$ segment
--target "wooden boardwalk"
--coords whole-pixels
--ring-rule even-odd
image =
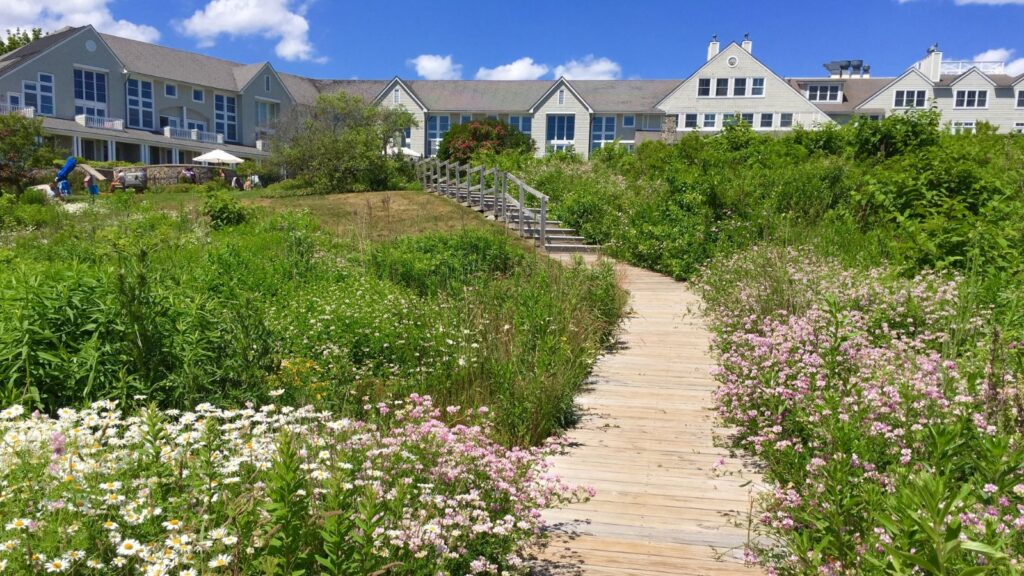
[[[568,435],[575,447],[555,460],[555,471],[569,482],[594,486],[598,495],[587,503],[545,512],[555,534],[533,573],[552,575],[651,575],[760,574],[759,570],[745,566],[742,560],[752,493],[761,479],[714,445],[715,421],[710,410],[715,383],[708,372],[714,363],[708,352],[709,336],[698,310],[700,299],[681,283],[656,273],[618,264],[623,287],[630,292],[632,313],[621,330],[621,348],[598,359],[590,388],[577,399],[586,416]]]

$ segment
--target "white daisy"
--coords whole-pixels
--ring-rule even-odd
[[[142,551],[142,545],[137,540],[131,539],[126,539],[118,546],[117,554],[121,556],[133,556]]]

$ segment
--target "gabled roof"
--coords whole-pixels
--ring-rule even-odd
[[[236,85],[240,90],[248,85],[259,73],[264,67],[270,64],[266,62],[253,64],[236,66],[233,70]]]
[[[0,76],[5,75],[21,65],[67,40],[88,28],[87,26],[79,27],[66,27],[0,56]]]
[[[896,84],[909,75],[915,74],[931,86],[935,84],[919,70],[916,67],[912,66],[899,76],[893,79],[879,88],[855,107],[855,111],[861,109],[868,101],[872,100],[891,86]]]
[[[997,82],[989,76],[982,72],[976,67],[972,67],[958,76],[945,76],[941,77],[937,85],[942,86],[954,86],[971,76],[976,76],[980,77],[993,87],[997,86]],[[1007,75],[1006,80],[1010,79]]]
[[[807,101],[803,93],[792,86],[783,78],[777,74],[769,67],[735,41],[731,41],[725,48],[721,50],[713,57],[709,59],[700,67],[657,102],[656,107],[660,109],[663,103],[692,80],[700,75],[704,69],[712,65],[722,58],[735,47],[738,50],[750,58],[756,63],[766,70],[766,73],[771,75],[780,82],[788,87],[797,95],[804,99],[807,103],[813,107],[813,103]]]
[[[342,92],[358,97],[367,102],[373,102],[382,92],[389,83],[388,81],[380,80],[314,80],[313,82],[320,94],[328,94]]]
[[[320,94],[316,82],[321,82],[290,74],[284,73],[279,73],[278,75],[282,82],[297,104],[311,105],[315,103]]]
[[[841,83],[843,102],[811,102],[818,108],[824,112],[830,114],[852,113],[855,109],[894,79],[890,77],[860,78],[822,78],[788,78],[786,82],[802,93],[805,85],[827,83]]]
[[[596,112],[636,113],[653,112],[661,112],[655,108],[662,98],[679,84],[679,80],[572,80],[572,85],[592,108]]]
[[[238,63],[107,34],[100,34],[129,71],[139,74],[228,91],[238,91],[240,87],[236,75],[235,68],[243,68],[243,77],[249,67]]]
[[[568,79],[562,76],[552,84],[550,88],[541,95],[529,108],[530,113],[535,112],[536,107],[553,94],[555,90],[562,86],[566,87],[587,109],[591,114],[595,111],[586,100],[573,86]]]
[[[428,108],[411,87],[399,77],[395,76],[392,80],[388,82],[382,90],[374,97],[373,102],[381,102],[387,93],[388,94],[397,86],[402,88],[425,112]]]
[[[453,81],[448,80],[413,80],[405,83],[421,101],[426,109],[433,111],[520,112],[527,110],[551,84],[551,81],[529,80],[514,81],[480,80]]]

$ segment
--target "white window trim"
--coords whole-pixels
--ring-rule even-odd
[[[1015,122],[1014,125],[1013,132],[1018,133],[1024,133],[1024,122]]]
[[[179,88],[178,84],[174,83],[170,83],[164,82],[164,97],[166,98],[177,99],[179,93]],[[174,87],[174,96],[168,94],[167,91],[169,87]]]
[[[27,91],[25,85],[29,83],[35,84],[36,88],[33,92],[36,96],[36,105],[34,109],[35,114],[43,116],[56,117],[57,110],[56,83],[56,76],[48,72],[39,72],[34,80],[23,80],[22,85],[22,97],[21,95],[22,106],[25,106],[25,95]],[[40,102],[44,93],[39,89],[43,83],[39,78],[44,74],[51,76],[51,81],[49,84],[53,89],[49,95],[53,101],[53,110],[51,114],[46,114],[42,112]]]
[[[703,117],[700,113],[692,112],[687,113],[683,113],[680,115],[682,118],[682,130],[697,130],[701,129]],[[694,126],[686,126],[686,116],[694,116]]]
[[[978,122],[975,120],[973,121],[954,121],[951,125],[951,130],[954,134],[965,133],[975,133],[976,131]]]
[[[724,78],[714,77],[699,78],[697,84],[697,98],[702,99],[762,99],[766,97],[767,87],[767,82],[765,77],[759,76],[732,76]],[[734,94],[735,88],[735,80],[742,79],[746,81],[744,94],[739,96]],[[705,96],[700,95],[700,79],[706,79],[710,81],[710,85],[709,94]],[[727,80],[726,95],[717,95],[718,80],[722,79]],[[761,85],[762,94],[752,94],[755,79],[761,79],[765,82]]]
[[[392,92],[392,104],[401,104],[401,91],[399,87],[395,87]]]
[[[12,96],[17,98],[19,104],[15,105],[21,107],[24,101],[22,93],[16,92],[7,92],[5,103],[10,105],[11,99]]]
[[[831,97],[831,86],[837,86],[837,84],[822,83],[824,84],[809,84],[804,93],[805,98],[810,102],[827,103],[840,103],[843,101],[844,91],[842,86],[838,84],[838,90],[836,99],[827,98],[823,99],[818,98],[812,99],[811,96],[811,86],[819,88],[818,92],[820,93],[820,88],[823,87],[829,88],[828,93]]]
[[[152,79],[148,77],[131,77],[130,80],[136,80],[139,84],[138,103],[140,125],[133,125],[129,122],[130,113],[126,114],[129,118],[125,118],[125,126],[143,130],[156,130],[159,124],[159,113],[156,106],[156,89],[157,83]],[[149,82],[152,86],[152,97],[148,100],[152,105],[151,111],[153,115],[153,126],[147,127],[143,125],[142,120],[144,108],[143,103],[145,100],[142,96],[142,82]],[[124,84],[125,108],[127,113],[132,107],[127,103],[131,97],[128,94],[128,83],[126,80]]]
[[[927,107],[927,98],[928,100],[927,90],[923,89],[901,89],[893,91],[893,109],[922,109]],[[916,106],[906,106],[906,93],[913,93],[915,97],[915,103],[916,101],[916,96],[918,92],[923,92],[925,104],[920,107]],[[904,106],[896,106],[896,97],[899,92],[904,92]]]
[[[623,115],[622,120],[622,128],[634,128],[635,130],[636,124],[636,115]]]
[[[953,102],[955,110],[986,110],[989,108],[990,98],[987,89],[966,89],[956,90],[953,91]],[[984,92],[985,96],[985,106],[956,106],[957,94],[959,92],[965,92],[965,105],[966,103],[966,93],[971,91],[976,92],[975,102],[977,102],[977,96]]]
[[[719,113],[709,112],[704,113],[700,113],[700,129],[706,131],[712,131],[717,130]],[[708,116],[712,116],[713,122],[711,126],[706,126],[706,121]]]
[[[73,68],[92,71],[94,72],[109,73],[109,70],[105,68],[92,66],[83,64],[74,63]]]
[[[192,101],[198,103],[205,103],[205,89],[193,87],[192,90]],[[202,95],[202,99],[196,99],[195,97],[197,90]]]
[[[775,130],[776,126],[775,113],[771,112],[763,112],[756,115],[756,126],[752,126],[756,130],[768,131]],[[765,116],[771,117],[772,121],[771,126],[763,126],[763,120]]]
[[[558,105],[564,105],[565,103],[565,89],[563,88],[559,90],[558,95],[558,100],[557,98]]]
[[[1024,89],[1018,89],[1015,94],[1016,99],[1015,100],[1015,107],[1018,109],[1024,109]]]
[[[470,124],[473,120],[472,114],[462,114],[464,115],[460,115],[459,122],[460,125]]]
[[[235,94],[215,92],[213,101],[214,109],[214,113],[213,126],[216,133],[220,134],[220,132],[216,132],[217,114],[222,114],[224,127],[223,135],[225,142],[241,142],[241,127],[239,121],[239,102],[240,98]],[[221,113],[216,111],[216,96],[220,96],[224,98],[224,109]],[[227,112],[227,101],[228,97],[234,99],[235,109],[234,113]],[[235,129],[235,138],[232,140],[228,139],[228,125],[233,125]],[[229,116],[234,120],[228,121]]]

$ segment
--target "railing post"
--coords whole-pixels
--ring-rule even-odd
[[[541,196],[540,221],[540,242],[542,249],[546,249],[546,232],[547,210],[547,196]]]
[[[459,189],[461,185],[461,175],[460,177],[461,170],[460,165],[456,162],[455,169],[455,180],[454,195],[457,196]],[[453,194],[449,194],[450,197]]]
[[[446,161],[445,166],[445,187],[446,191],[450,186],[451,176],[450,163]]]
[[[505,212],[507,188],[507,182],[508,172],[501,172],[501,179],[500,202],[500,208],[496,197],[496,204],[495,208],[499,216],[503,220],[505,220],[506,216]]]
[[[519,191],[519,222],[518,229],[520,237],[525,237],[524,228],[525,206],[525,191],[522,183],[521,182],[517,184]]]

